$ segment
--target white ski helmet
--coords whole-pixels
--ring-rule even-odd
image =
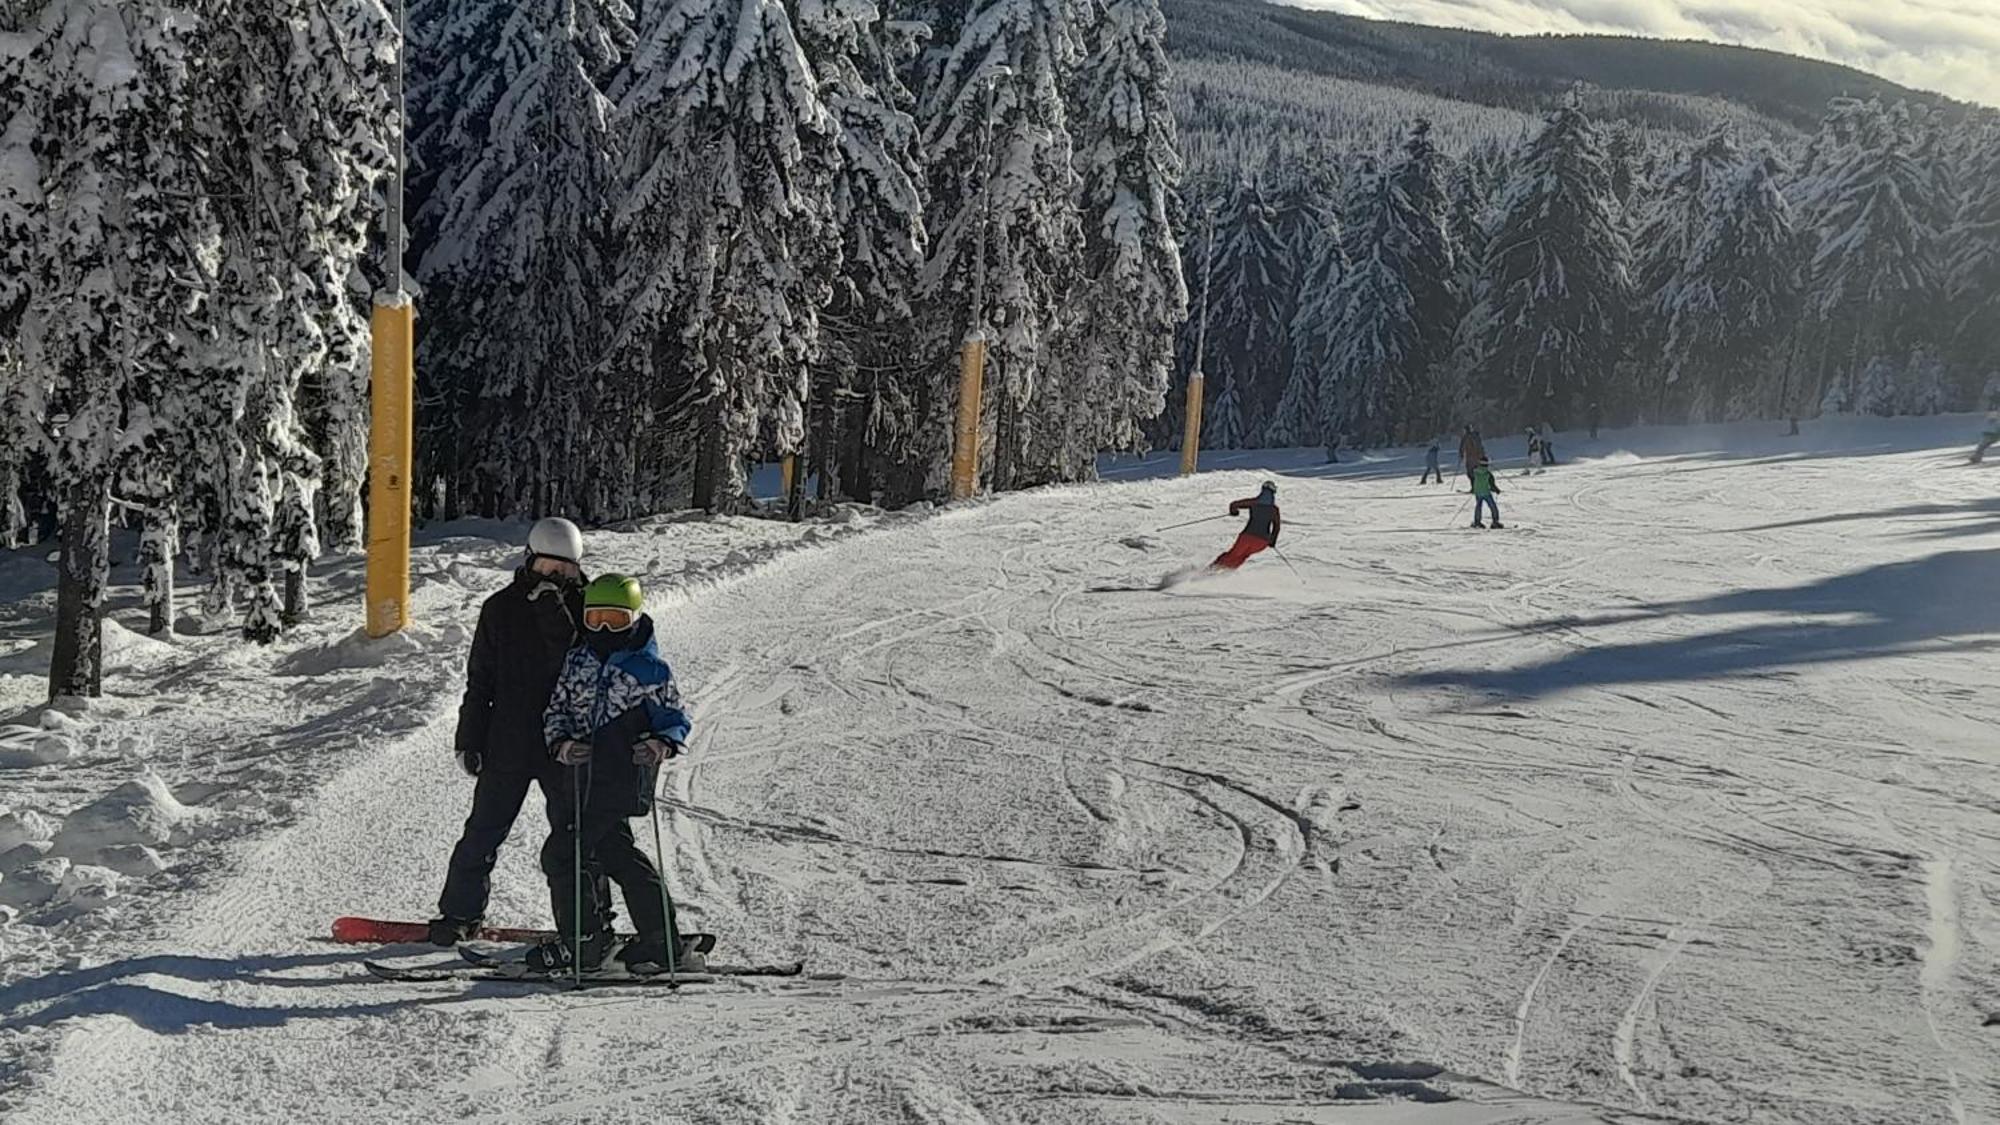
[[[538,521],[530,531],[527,546],[532,555],[561,559],[576,564],[580,564],[583,552],[581,532],[573,522],[561,517],[548,517]]]

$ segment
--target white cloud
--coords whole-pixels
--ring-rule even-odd
[[[1588,32],[1699,39],[1759,47],[1848,64],[1908,86],[2000,107],[2000,0],[1341,0],[1291,0],[1300,5],[1373,18],[1510,33]]]

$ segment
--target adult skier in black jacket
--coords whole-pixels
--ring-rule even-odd
[[[476,779],[472,809],[451,858],[437,917],[430,924],[430,941],[449,946],[473,936],[481,925],[488,900],[492,870],[531,787],[549,781],[551,768],[542,732],[543,714],[568,652],[581,633],[583,577],[581,532],[566,518],[541,519],[530,532],[526,559],[511,583],[484,602],[473,639],[453,749],[462,768]]]

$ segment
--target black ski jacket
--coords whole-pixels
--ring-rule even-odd
[[[485,769],[541,774],[549,768],[543,733],[543,715],[567,654],[579,635],[582,615],[582,587],[521,568],[511,583],[484,602],[474,635],[456,733],[454,750],[462,755],[470,751],[483,754]]]

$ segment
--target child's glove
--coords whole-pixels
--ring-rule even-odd
[[[636,741],[633,752],[633,760],[635,764],[643,766],[657,766],[683,752],[685,748],[679,743],[648,735]]]
[[[561,765],[576,766],[589,762],[591,755],[591,745],[587,742],[571,739],[566,739],[557,743],[555,750],[556,759]]]

